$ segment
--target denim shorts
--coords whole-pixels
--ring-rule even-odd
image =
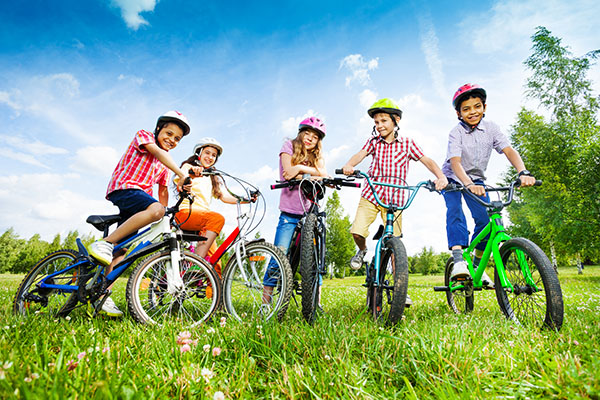
[[[120,190],[116,190],[110,193],[106,198],[119,208],[122,219],[120,224],[139,212],[146,210],[149,206],[158,201],[152,196],[140,189],[124,189]]]

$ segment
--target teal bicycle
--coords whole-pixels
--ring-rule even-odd
[[[501,310],[507,319],[522,325],[559,330],[563,324],[564,310],[562,292],[556,272],[546,254],[532,241],[525,238],[511,238],[506,232],[503,224],[501,212],[504,208],[512,203],[515,189],[521,182],[517,179],[508,186],[495,188],[486,187],[486,192],[508,192],[506,201],[499,200],[488,202],[477,196],[461,185],[451,185],[445,190],[459,190],[487,208],[490,221],[487,225],[464,251],[464,258],[468,265],[470,276],[465,279],[454,281],[450,279],[454,265],[452,257],[447,262],[445,268],[445,286],[434,287],[435,291],[446,291],[448,305],[456,313],[470,313],[474,307],[474,292],[485,289],[481,279],[489,260],[493,260],[495,265],[494,281],[497,300]],[[474,268],[472,255],[476,246],[489,236],[479,266]],[[541,181],[537,181],[536,186],[541,185]]]
[[[416,186],[398,185],[374,181],[365,173],[355,170],[351,176],[366,179],[377,203],[387,210],[385,227],[381,226],[373,239],[377,241],[374,257],[366,269],[366,280],[364,285],[367,289],[367,297],[366,301],[367,309],[374,321],[382,321],[389,325],[393,325],[400,321],[404,312],[408,285],[408,259],[406,250],[399,236],[394,236],[393,227],[396,212],[405,210],[411,205],[420,188],[424,187],[431,191],[435,191],[435,184],[431,181],[420,181]],[[384,204],[375,191],[375,185],[391,187],[399,191],[406,191],[407,197],[403,204]],[[340,175],[344,172],[340,169],[336,169],[335,173]]]

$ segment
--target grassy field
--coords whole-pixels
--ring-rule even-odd
[[[432,286],[442,284],[442,278],[410,275],[409,293],[416,304],[406,312],[404,321],[394,329],[374,325],[363,311],[365,292],[360,279],[326,280],[323,289],[325,315],[312,327],[302,322],[297,305],[293,304],[283,322],[241,324],[218,314],[212,322],[191,330],[190,351],[182,352],[178,339],[184,330],[178,326],[153,327],[136,325],[128,315],[119,320],[79,317],[54,321],[37,318],[25,319],[11,315],[11,305],[21,275],[0,275],[0,398],[190,398],[321,398],[325,399],[414,398],[600,398],[600,267],[587,267],[582,276],[574,269],[561,269],[559,275],[565,300],[565,321],[561,332],[531,331],[506,321],[500,312],[493,292],[476,292],[474,312],[468,316],[452,314],[447,306],[444,293],[433,292]],[[126,310],[124,291],[125,280],[115,290],[115,302]]]

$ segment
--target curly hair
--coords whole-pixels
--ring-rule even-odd
[[[292,160],[291,161],[293,165],[303,164],[312,167],[316,167],[317,163],[322,157],[321,155],[322,151],[322,142],[318,134],[317,137],[319,137],[316,146],[312,150],[308,151],[306,149],[303,142],[303,139],[306,132],[311,131],[310,129],[301,129],[295,139],[292,140],[293,150]]]

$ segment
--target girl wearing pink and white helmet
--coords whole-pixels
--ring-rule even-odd
[[[322,151],[322,141],[326,134],[326,128],[324,122],[319,118],[313,116],[300,121],[297,137],[285,142],[279,152],[279,164],[280,180],[289,180],[307,174],[318,177],[327,177]],[[288,188],[281,189],[279,208],[281,212],[273,244],[282,248],[285,254],[290,245],[294,230],[304,211],[308,209],[310,204],[298,195],[298,191],[292,191]],[[277,280],[271,277],[271,267],[270,265],[265,274],[264,280],[263,303],[270,304],[272,290],[277,284]]]

